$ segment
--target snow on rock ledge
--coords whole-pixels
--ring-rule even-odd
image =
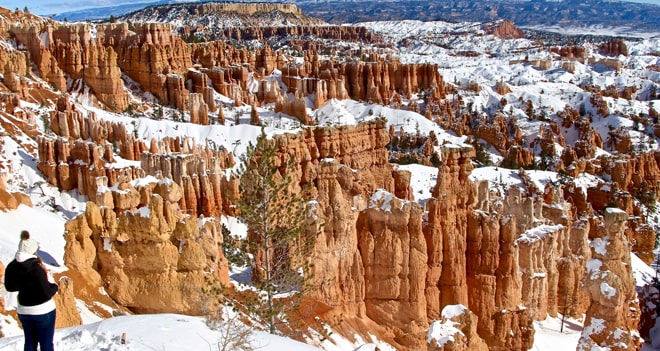
[[[463,350],[478,351],[486,351],[488,348],[484,340],[480,338],[477,332],[478,317],[465,306],[460,304],[445,306],[442,311],[442,320],[433,322],[429,329],[427,341],[427,350],[430,351],[459,351]]]

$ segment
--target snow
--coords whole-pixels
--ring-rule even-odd
[[[600,238],[596,238],[592,240],[591,239],[590,246],[595,250],[593,251],[600,255],[604,255],[608,252],[606,248],[609,243],[609,238],[607,235],[606,237]]]
[[[138,208],[136,212],[138,213],[138,215],[144,218],[149,218],[150,216],[150,209],[148,206],[145,206]]]
[[[166,137],[174,138],[179,137],[183,139],[190,138],[198,145],[206,145],[207,141],[211,140],[217,147],[221,146],[228,150],[233,151],[236,156],[244,154],[249,143],[255,143],[258,136],[261,132],[260,127],[243,124],[234,126],[224,125],[214,125],[206,126],[189,123],[182,123],[166,120],[156,120],[144,117],[138,118],[134,118],[116,114],[88,106],[85,106],[80,109],[85,109],[96,113],[98,118],[115,122],[120,122],[126,125],[128,133],[136,133],[141,140],[148,140],[153,139],[160,140]],[[270,136],[278,133],[282,133],[285,131],[266,126],[265,131]],[[230,116],[230,111],[226,110],[225,114]],[[249,106],[247,112],[249,115]],[[123,166],[127,166],[124,162]]]
[[[131,185],[135,188],[145,187],[146,186],[152,183],[161,183],[161,182],[167,185],[173,183],[173,181],[169,178],[164,178],[160,180],[155,177],[148,175],[145,177],[136,179],[131,182]]]
[[[36,240],[40,245],[39,254],[53,272],[60,272],[64,270],[63,265],[64,249],[65,241],[63,236],[64,230],[65,219],[58,215],[40,208],[21,205],[16,210],[4,212],[0,212],[0,251],[0,259],[5,266],[13,259],[18,247],[20,239],[20,232],[23,230],[28,230],[32,238]]]
[[[464,335],[461,331],[453,326],[456,323],[449,321],[443,323],[439,321],[434,321],[431,325],[428,332],[427,343],[436,342],[438,346],[442,346],[449,341],[454,341],[454,335],[459,334]]]
[[[348,125],[355,125],[357,121],[356,117],[352,114],[336,99],[332,99],[314,112],[314,117],[319,126]]]
[[[466,306],[462,305],[458,304],[460,305],[448,305],[444,307],[441,314],[443,319],[444,318],[449,319],[465,314],[468,310]]]
[[[441,315],[444,322],[440,321],[436,321],[431,324],[427,336],[427,342],[430,343],[435,342],[439,347],[450,341],[455,341],[455,335],[459,334],[464,336],[463,332],[455,327],[458,324],[450,319],[452,318],[460,316],[468,312],[468,307],[458,304],[456,305],[448,305],[443,308]]]
[[[383,211],[390,212],[392,211],[392,202],[396,197],[394,194],[390,193],[384,189],[377,189],[370,199],[369,203],[369,207],[374,208],[378,208]],[[401,205],[399,209],[403,207],[404,202],[405,201],[401,200]]]
[[[656,271],[651,267],[641,260],[635,253],[631,253],[631,262],[633,275],[635,279],[636,285],[638,287],[642,287],[646,285],[651,284],[656,276]]]
[[[393,125],[397,134],[402,128],[405,133],[413,134],[428,135],[432,130],[436,135],[440,145],[447,143],[455,145],[463,146],[467,145],[466,141],[466,137],[459,137],[443,129],[439,126],[418,113],[410,111],[394,109],[389,107],[373,104],[368,104],[359,102],[352,100],[341,100],[331,99],[320,108],[314,112],[313,116],[321,126],[354,125],[360,122],[373,120],[377,118],[386,118],[388,127]]]
[[[598,259],[590,259],[587,263],[586,267],[587,273],[590,273],[599,271],[602,266],[602,261]]]
[[[335,332],[333,332],[331,328],[327,327],[330,336],[321,340],[315,340],[317,339],[321,339],[319,335],[311,342],[319,344],[321,348],[326,351],[345,351],[349,350],[362,351],[374,351],[377,349],[381,351],[397,351],[392,346],[379,340],[374,336],[370,334],[368,336],[370,340],[366,341],[359,335],[353,335],[353,342]]]
[[[406,20],[402,21],[390,21],[368,22],[355,24],[355,26],[363,26],[369,28],[384,37],[394,42],[398,42],[404,39],[412,39],[413,43],[406,51],[408,57],[416,55],[420,61],[446,58],[447,55],[462,52],[476,52],[482,54],[490,53],[495,54],[507,54],[531,47],[533,43],[526,39],[504,40],[496,36],[486,35],[480,27],[481,23],[471,22],[450,23],[441,21],[424,22],[413,20]],[[451,57],[457,61],[460,57]],[[467,62],[474,59],[465,58]]]
[[[103,248],[105,251],[112,252],[112,244],[109,238],[103,238]]]
[[[415,201],[422,204],[432,197],[432,191],[437,182],[438,168],[434,167],[426,166],[415,164],[410,164],[408,165],[400,165],[396,166],[400,170],[405,170],[411,172],[411,178],[410,183]]]
[[[519,174],[519,170],[508,169],[500,167],[491,166],[489,167],[481,167],[473,169],[469,177],[474,183],[483,180],[489,181],[489,188],[497,190],[505,194],[505,190],[513,186],[525,189],[523,181]],[[556,172],[537,170],[525,170],[525,174],[538,191],[542,191],[549,184],[555,186],[559,186],[559,180]],[[599,177],[589,174],[583,173],[573,179],[578,190],[585,194],[588,188],[596,186],[599,182]]]
[[[601,282],[600,289],[602,295],[608,298],[612,298],[617,292],[617,291],[614,287],[610,286],[607,282]]]
[[[613,207],[609,207],[605,209],[606,212],[610,214],[625,214],[627,213],[623,210],[619,208]]]
[[[563,332],[560,332],[561,328],[561,316],[554,318],[548,316],[545,320],[533,322],[535,330],[534,341],[531,351],[545,351],[568,350],[575,350],[582,331],[582,323],[572,318],[565,318]]]
[[[154,315],[120,316],[81,326],[61,329],[56,330],[54,339],[55,349],[73,351],[117,350],[149,351],[156,350],[180,351],[195,350],[216,350],[219,342],[222,340],[219,332],[208,328],[203,318],[172,314],[158,314]],[[265,349],[275,351],[287,351],[291,350],[310,351],[321,349],[294,340],[273,335],[258,331],[252,331],[250,338],[250,344],[256,349]],[[6,351],[23,350],[23,336],[11,336],[0,339],[0,350]],[[122,333],[126,333],[126,344],[121,344]]]
[[[548,236],[559,231],[565,227],[560,224],[558,225],[542,225],[527,230],[523,233],[520,236],[516,241],[519,243],[531,244],[544,239]]]
[[[237,218],[228,216],[221,216],[221,223],[225,225],[229,229],[230,235],[243,239],[247,238],[247,227],[245,223],[240,222]]]
[[[554,26],[550,25],[528,26],[520,27],[522,28],[552,32],[570,35],[588,35],[586,34],[618,37],[624,37],[643,38],[647,39],[657,37],[660,33],[643,31],[643,28],[632,28],[625,26],[617,26],[615,27],[605,26],[601,24],[593,24],[595,25],[575,26],[562,26],[558,25]]]
[[[660,350],[660,322],[659,320],[660,318],[656,318],[656,323],[654,327],[653,326],[649,332],[651,341],[651,343],[649,344],[645,344],[643,348],[642,347],[642,351],[655,351]]]
[[[605,327],[605,320],[597,318],[591,318],[590,324],[584,327],[583,332],[583,336],[587,337],[593,334],[597,334],[603,331]]]

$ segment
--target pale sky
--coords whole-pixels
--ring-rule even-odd
[[[660,0],[628,0],[632,2],[647,3],[658,5],[660,5]]]
[[[114,5],[129,3],[152,2],[153,0],[134,1],[118,0],[54,0],[0,0],[0,7],[4,7],[9,9],[13,9],[17,8],[22,9],[27,6],[31,13],[47,16],[48,15],[88,8],[109,6]],[[659,5],[660,5],[660,0],[631,0],[629,1],[649,3]]]
[[[129,3],[154,2],[155,0],[132,1],[120,0],[38,0],[0,0],[0,7],[4,7],[10,9],[18,8],[22,10],[26,5],[31,13],[46,16],[60,13],[89,8],[110,6]]]

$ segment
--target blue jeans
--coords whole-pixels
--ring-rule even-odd
[[[41,347],[41,351],[54,351],[53,340],[56,316],[56,312],[54,309],[53,311],[42,315],[27,315],[19,314],[18,316],[24,331],[25,340],[24,351],[37,351],[38,343]]]

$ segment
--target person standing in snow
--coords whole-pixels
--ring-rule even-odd
[[[24,230],[21,234],[21,240],[14,260],[8,264],[5,273],[5,288],[10,293],[18,292],[18,304],[16,308],[18,316],[24,331],[25,340],[24,351],[36,351],[39,344],[42,351],[54,351],[53,341],[56,315],[56,305],[52,298],[58,291],[58,285],[54,283],[41,261],[36,255],[40,245],[29,237],[29,232]]]

